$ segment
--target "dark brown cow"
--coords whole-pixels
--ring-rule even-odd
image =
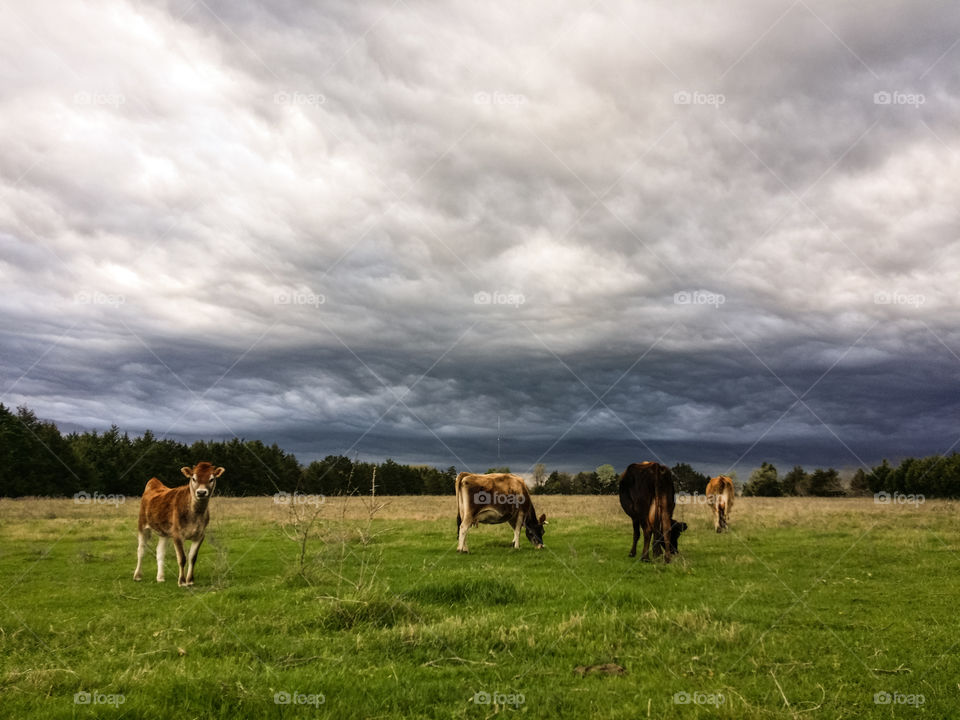
[[[717,533],[727,529],[735,495],[732,479],[728,476],[720,475],[710,480],[706,488],[706,497],[713,510],[715,528]]]
[[[672,514],[676,505],[674,483],[669,468],[654,462],[632,463],[620,478],[620,502],[623,509],[633,520],[633,543],[629,556],[634,558],[642,524],[644,539],[641,561],[650,562],[649,551],[651,535],[654,539],[654,556],[664,554],[665,562],[670,563],[672,554],[678,553],[677,543],[681,532],[687,529],[687,523],[673,521]]]
[[[530,494],[522,478],[509,473],[475,474],[463,472],[456,478],[456,491],[458,503],[458,552],[468,553],[466,540],[468,529],[480,523],[491,524],[510,523],[514,529],[514,548],[518,549],[520,530],[524,529],[529,540],[540,550],[543,546],[543,534],[547,516],[543,515],[537,518]]]
[[[166,538],[172,538],[177,555],[179,569],[178,586],[193,585],[195,564],[199,548],[203,541],[209,518],[208,504],[218,478],[224,471],[224,467],[216,467],[207,462],[201,462],[193,468],[183,467],[180,471],[189,479],[189,483],[175,488],[169,488],[156,478],[152,478],[147,484],[141,499],[138,529],[138,541],[137,564],[133,579],[138,581],[142,579],[141,568],[143,555],[152,531],[157,533],[157,582],[164,582],[164,562]],[[183,540],[192,540],[188,556],[184,551]]]

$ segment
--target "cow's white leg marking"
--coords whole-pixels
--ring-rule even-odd
[[[138,533],[137,565],[134,574],[134,580],[139,582],[142,578],[142,561],[146,548],[147,543],[151,532],[146,528]]]
[[[458,552],[467,553],[468,549],[466,543],[467,533],[471,523],[464,516],[461,523],[457,550]]]
[[[164,565],[166,546],[166,538],[158,534],[157,541],[156,557],[157,559],[157,582],[165,582],[164,571]]]
[[[522,513],[518,513],[516,524],[514,530],[514,538],[513,545],[516,550],[520,548],[519,541],[521,529],[524,521],[524,517]]]

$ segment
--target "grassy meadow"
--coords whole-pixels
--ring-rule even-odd
[[[673,565],[627,558],[632,530],[615,497],[535,497],[537,510],[548,514],[544,551],[535,551],[524,537],[519,552],[509,547],[513,534],[506,526],[482,526],[469,533],[470,555],[456,554],[455,499],[447,498],[329,498],[321,504],[276,504],[273,498],[216,498],[193,589],[177,588],[175,553],[168,548],[166,583],[157,585],[155,555],[145,557],[144,582],[134,583],[137,498],[118,504],[40,499],[0,500],[0,715],[13,718],[488,718],[496,714],[535,718],[867,718],[960,716],[960,620],[954,606],[960,593],[960,526],[956,502],[928,501],[920,505],[875,504],[872,499],[737,499],[728,534],[716,535],[705,505],[679,505],[676,515],[690,524]]]

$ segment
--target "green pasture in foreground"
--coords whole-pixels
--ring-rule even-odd
[[[454,498],[378,498],[385,506],[373,509],[358,499],[327,499],[310,531],[301,566],[297,538],[313,505],[284,506],[269,498],[213,499],[211,525],[197,565],[197,586],[178,589],[173,549],[168,550],[166,584],[155,583],[155,556],[147,556],[143,583],[134,583],[136,498],[119,505],[40,499],[0,500],[0,716],[15,718],[488,718],[496,713],[534,718],[781,718],[958,717],[960,535],[956,502],[929,501],[921,505],[874,504],[873,500],[737,499],[729,533],[717,536],[705,506],[678,506],[678,514],[691,525],[679,544],[682,555],[670,566],[628,559],[631,526],[613,497],[536,497],[537,510],[549,516],[544,551],[509,549],[512,533],[504,526],[483,526],[470,532],[470,556],[456,554]],[[576,673],[575,667],[618,664],[626,673]]]

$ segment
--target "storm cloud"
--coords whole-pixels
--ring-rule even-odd
[[[635,3],[344,3],[106,2],[21,4],[4,13],[0,105],[1,402],[28,406],[67,429],[120,427],[183,438],[236,436],[276,441],[305,461],[334,452],[480,470],[499,464],[527,473],[535,462],[573,470],[653,458],[744,474],[761,461],[849,467],[955,448],[960,394],[960,215],[956,199],[960,178],[960,8],[933,2]]]

